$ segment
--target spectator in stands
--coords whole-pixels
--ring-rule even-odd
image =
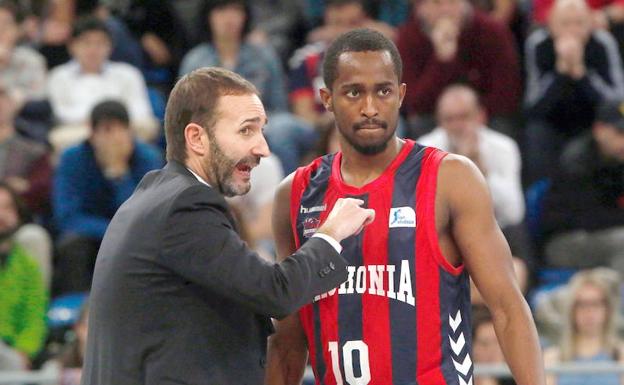
[[[40,271],[36,263],[19,244],[14,237],[19,228],[26,220],[27,210],[17,194],[6,183],[0,183],[0,370],[24,370],[30,368],[31,361],[42,348],[46,332],[45,317],[47,296]]]
[[[95,106],[91,114],[91,133],[89,139],[68,149],[63,153],[54,177],[53,196],[53,210],[55,223],[60,235],[57,251],[58,255],[58,263],[55,272],[55,287],[57,292],[85,291],[89,289],[97,250],[110,220],[118,208],[131,194],[145,173],[162,166],[162,156],[157,149],[133,137],[129,127],[130,122],[127,109],[118,101],[103,101]]]
[[[272,151],[279,157],[285,173],[290,173],[299,165],[301,157],[312,147],[316,137],[313,127],[288,112],[285,77],[280,60],[270,46],[261,46],[245,40],[252,24],[248,0],[208,0],[202,14],[206,16],[206,21],[208,25],[206,42],[199,45],[190,51],[183,59],[180,70],[181,75],[188,73],[195,69],[205,66],[218,66],[234,71],[253,83],[259,91],[263,103],[269,114],[269,122],[265,132]]]
[[[516,135],[512,117],[517,112],[521,89],[519,61],[510,31],[486,14],[477,10],[466,0],[423,0],[414,2],[412,17],[399,30],[398,47],[402,57],[405,70],[403,79],[407,86],[404,107],[410,121],[410,136],[417,137],[429,132],[435,125],[434,119],[435,103],[442,91],[449,85],[456,82],[464,82],[470,85],[479,93],[490,119],[490,127],[512,136]]]
[[[624,75],[616,42],[607,31],[593,29],[590,11],[584,0],[557,0],[550,15],[548,28],[536,30],[529,37],[526,44],[527,85],[526,90],[527,123],[526,132],[526,161],[528,182],[533,182],[552,173],[562,148],[569,139],[585,130],[592,124],[597,103],[606,99],[620,99],[624,97]]]
[[[484,304],[479,306],[473,306],[472,311],[472,337],[473,359],[475,364],[506,364],[506,362],[496,336],[492,315]],[[474,385],[515,385],[514,379],[499,379],[495,377],[485,376],[475,376],[475,380]]]
[[[597,268],[592,270],[582,271],[574,275],[567,286],[564,311],[562,315],[562,334],[558,344],[544,351],[544,357],[546,366],[564,362],[585,363],[618,362],[624,362],[624,352],[621,341],[617,334],[617,320],[619,315],[620,301],[620,281],[616,272],[606,268]],[[621,385],[621,376],[615,373],[603,374],[582,374],[574,373],[547,377],[547,385]]]
[[[19,102],[7,86],[0,81],[0,180],[3,180],[19,193],[26,202],[32,212],[36,214],[45,214],[49,207],[49,195],[52,172],[47,149],[43,145],[24,138],[17,133],[14,125],[14,121],[17,113]]]
[[[37,215],[39,219],[49,216],[50,206],[49,202],[52,176],[52,170],[47,149],[43,145],[22,137],[17,133],[13,123],[17,110],[17,103],[0,80],[0,180],[9,185],[24,201],[32,214]],[[46,230],[40,226],[32,223],[22,225],[16,235],[16,238],[29,255],[38,261],[47,287],[50,281],[51,272],[52,250],[51,240]]]
[[[70,47],[73,60],[52,70],[49,78],[48,91],[54,114],[60,125],[51,132],[50,141],[57,150],[76,143],[88,135],[88,123],[89,113],[95,104],[105,99],[114,98],[121,100],[127,105],[130,113],[132,127],[140,138],[147,141],[153,140],[157,136],[158,127],[150,106],[146,85],[139,70],[125,63],[109,62],[112,47],[111,36],[105,24],[97,18],[86,18],[76,22]]]
[[[143,72],[149,85],[158,85],[162,91],[168,92],[178,71],[180,61],[189,46],[183,29],[173,8],[173,1],[169,0],[164,1],[159,0],[126,1],[107,0],[99,2],[123,20],[133,35],[140,43],[143,55]]]
[[[598,110],[596,120],[589,133],[583,135],[572,142],[565,149],[559,164],[560,170],[552,180],[551,185],[544,198],[543,219],[544,232],[546,238],[544,252],[548,265],[560,267],[581,268],[600,266],[610,266],[622,273],[624,272],[624,102],[603,102]]]
[[[474,162],[486,178],[493,199],[496,218],[499,225],[503,230],[508,227],[518,225],[523,221],[525,209],[520,177],[521,160],[518,147],[514,140],[507,136],[493,130],[486,126],[487,115],[475,91],[468,86],[460,85],[452,85],[443,91],[437,103],[437,117],[438,127],[428,134],[419,138],[418,143],[439,148],[446,151],[465,156]]]
[[[0,80],[12,95],[19,111],[27,101],[40,100],[45,97],[46,73],[46,66],[45,59],[36,51],[29,47],[16,45],[19,37],[19,23],[18,9],[14,2],[9,0],[1,0],[0,5]]]
[[[591,10],[593,24],[596,28],[607,29],[611,26],[616,25],[621,25],[624,21],[624,2],[620,0],[588,0],[587,4]],[[549,15],[556,0],[537,0],[533,2],[532,13],[533,21],[538,24],[542,24],[547,22]]]

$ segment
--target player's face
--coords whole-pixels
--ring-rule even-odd
[[[592,285],[586,285],[577,292],[574,307],[574,321],[577,333],[587,336],[595,336],[599,335],[603,332],[606,322],[608,314],[607,304],[605,296],[601,289]]]
[[[362,154],[371,155],[380,153],[386,149],[388,143],[394,136],[398,122],[400,108],[405,92],[405,84],[400,84],[394,68],[391,56],[388,51],[366,51],[364,52],[346,52],[340,55],[337,66],[337,77],[330,89],[326,88],[321,90],[321,97],[326,108],[334,113],[337,127],[342,139],[343,146],[347,144]]]
[[[220,191],[223,195],[228,197],[247,194],[251,187],[250,179],[252,168],[258,165],[261,157],[269,156],[269,149],[263,134],[263,128],[266,124],[267,120],[263,106],[257,95],[253,94],[246,95],[230,95],[220,97],[217,108],[219,118],[211,131],[207,133],[210,149],[204,160],[204,168],[211,184]]]

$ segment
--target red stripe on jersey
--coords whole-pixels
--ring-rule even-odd
[[[422,165],[422,172],[416,190],[417,225],[416,234],[416,244],[429,250],[416,250],[416,267],[417,339],[418,352],[416,377],[418,385],[440,385],[446,383],[441,370],[442,352],[440,302],[440,282],[438,264],[434,258],[426,258],[428,251],[432,251],[428,229],[432,220],[435,231],[435,201],[438,165],[445,154],[432,148],[427,148]]]
[[[375,294],[371,294],[367,291],[362,296],[363,333],[364,341],[369,348],[368,352],[371,376],[372,382],[376,383],[381,380],[385,384],[392,384],[392,360],[391,347],[389,298],[385,296],[379,296]],[[392,195],[394,178],[388,178],[387,182],[381,186],[377,194],[369,194],[368,207],[376,207],[376,219],[364,229],[362,249],[363,253],[363,265],[367,267],[377,265],[388,265],[388,232],[389,214],[392,203]],[[383,290],[388,291],[388,281],[384,278]],[[372,283],[369,279],[368,288],[372,288]]]

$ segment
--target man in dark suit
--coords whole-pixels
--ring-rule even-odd
[[[247,247],[238,235],[223,196],[244,195],[250,188],[250,171],[269,151],[262,132],[267,117],[254,86],[239,76],[223,69],[205,68],[193,72],[182,78],[171,92],[166,111],[167,164],[164,169],[148,173],[128,200],[120,208],[109,225],[97,258],[90,302],[89,331],[83,377],[83,385],[188,384],[259,384],[263,382],[267,337],[274,329],[269,317],[281,318],[295,311],[314,297],[337,286],[347,279],[346,265],[340,254],[340,240],[358,232],[375,217],[373,211],[359,207],[364,202],[354,199],[344,199],[336,204],[327,219],[304,246],[280,264],[267,263]]]

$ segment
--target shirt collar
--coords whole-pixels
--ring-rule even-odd
[[[209,187],[213,187],[208,183],[201,177],[189,168],[187,168],[188,171],[192,173],[199,182]]]

